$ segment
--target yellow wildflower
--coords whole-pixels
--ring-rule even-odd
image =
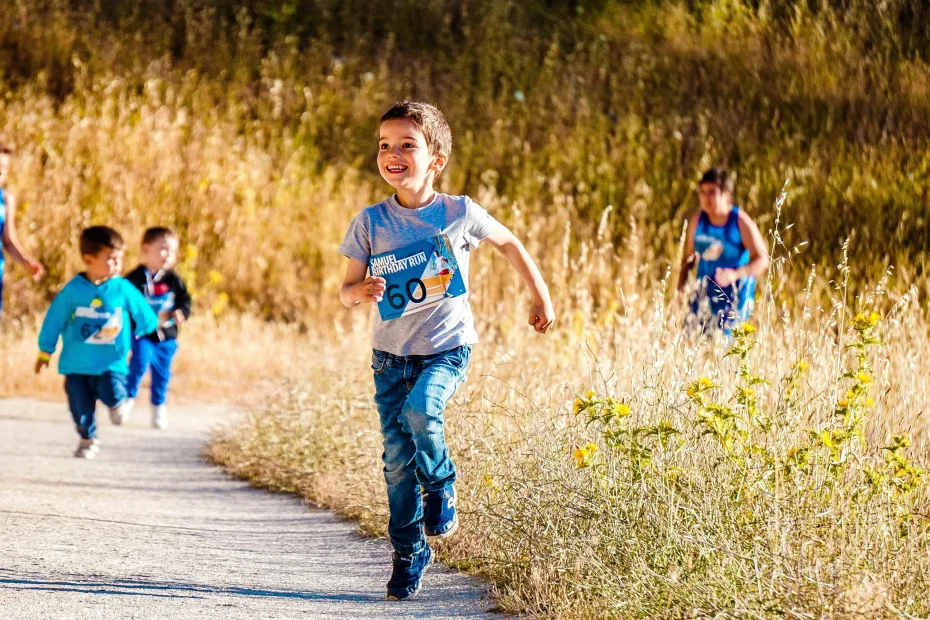
[[[805,360],[804,362],[803,360],[798,362],[797,366],[796,366],[799,371],[803,372],[808,370],[809,369],[809,365]]]
[[[219,284],[222,280],[222,276],[219,272],[215,270],[211,270],[208,274],[208,279],[211,284],[215,285]]]
[[[693,398],[696,396],[697,392],[696,388],[693,385],[688,387],[686,391],[689,398]]]
[[[614,410],[616,414],[620,417],[624,417],[630,415],[631,411],[628,405],[624,403],[619,403],[614,406]]]
[[[755,395],[755,390],[751,388],[744,388],[740,391],[742,391],[742,395],[747,398],[749,398]]]
[[[837,403],[839,407],[843,408],[847,407],[849,403],[847,399],[842,399]]]
[[[741,327],[744,332],[748,334],[752,333],[756,331],[756,329],[753,325],[748,323],[744,323]]]
[[[575,398],[573,405],[573,413],[576,415],[582,411],[584,407],[582,400],[579,398]]]
[[[586,392],[585,397],[585,398],[589,400],[594,398],[596,395],[597,394],[593,391],[590,391],[590,390]]]
[[[862,330],[874,327],[880,322],[881,316],[875,312],[861,312],[856,314],[853,320],[856,328]]]
[[[576,449],[573,453],[576,463],[576,467],[581,468],[588,467],[591,463],[591,459],[592,459],[597,450],[597,446],[592,442],[589,443]]]
[[[866,405],[866,406],[870,408],[874,406],[874,402],[872,398],[867,398]]]
[[[705,377],[701,377],[699,381],[699,384],[701,388],[706,389],[713,387],[713,385],[712,381]]]
[[[860,372],[857,376],[858,380],[863,383],[867,384],[872,382],[872,380],[873,380],[871,376],[864,372]]]
[[[185,256],[187,260],[195,260],[199,257],[199,252],[197,247],[192,245],[188,245],[185,249]]]

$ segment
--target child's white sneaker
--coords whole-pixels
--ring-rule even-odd
[[[162,430],[167,429],[168,424],[167,406],[164,404],[152,406],[152,426],[157,429]]]
[[[80,439],[78,446],[74,454],[76,458],[93,459],[99,451],[99,441],[94,438],[90,439]]]
[[[134,399],[129,399],[122,401],[118,406],[109,408],[109,414],[111,422],[115,425],[120,425],[127,420],[134,406]]]

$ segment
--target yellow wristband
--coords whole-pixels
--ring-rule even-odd
[[[38,356],[39,361],[48,362],[51,358],[51,354],[44,352],[40,352]]]

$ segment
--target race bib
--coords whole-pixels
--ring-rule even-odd
[[[111,312],[102,309],[99,300],[94,300],[89,307],[77,307],[73,317],[75,328],[74,333],[77,339],[88,344],[101,345],[111,345],[115,343],[123,328],[123,317],[122,308],[118,307]]]
[[[430,308],[466,293],[466,289],[450,241],[446,235],[439,235],[432,238],[417,242],[396,250],[369,257],[369,275],[386,279],[386,290],[382,301],[377,304],[382,321],[387,321]]]
[[[153,311],[159,316],[160,323],[158,327],[169,327],[175,324],[174,318],[170,316],[175,308],[175,294],[164,284],[158,283],[153,287],[152,294],[146,296],[148,302]],[[165,314],[168,314],[168,318],[161,320]]]

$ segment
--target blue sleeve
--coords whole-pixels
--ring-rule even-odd
[[[59,338],[71,317],[72,307],[70,289],[67,285],[55,296],[45,316],[39,336],[38,343],[40,351],[51,354],[55,352]]]
[[[158,328],[158,317],[152,309],[143,295],[127,280],[123,279],[127,305],[127,309],[135,325],[135,331],[134,336],[139,337],[144,336],[153,332]]]

